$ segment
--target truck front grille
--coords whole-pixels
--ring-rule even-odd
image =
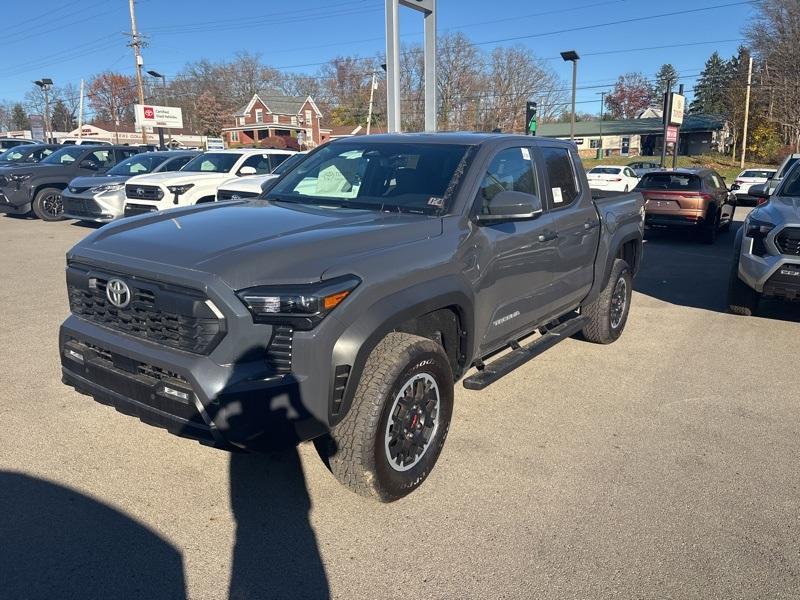
[[[124,210],[124,216],[126,217],[135,216],[148,213],[157,212],[157,207],[148,205],[142,205],[132,204],[126,203]]]
[[[163,200],[164,194],[161,188],[157,186],[143,185],[126,185],[125,188],[127,198],[135,200],[137,199],[142,200]]]
[[[224,320],[219,318],[202,294],[194,291],[163,287],[159,284],[120,277],[130,288],[130,303],[122,308],[115,307],[106,295],[106,286],[111,276],[84,273],[84,277],[68,272],[68,291],[71,311],[78,317],[135,337],[173,348],[197,354],[209,354],[224,335]]]
[[[222,190],[217,191],[217,200],[220,201],[236,200],[240,199],[255,198],[259,196],[259,194],[254,192],[238,191]]]
[[[780,253],[785,255],[800,256],[800,227],[787,227],[775,238],[776,244]]]

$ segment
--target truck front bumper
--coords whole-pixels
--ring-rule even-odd
[[[219,365],[209,357],[170,349],[145,341],[133,339],[71,315],[61,327],[59,341],[63,382],[101,403],[113,406],[120,412],[137,417],[145,423],[165,429],[174,434],[222,449],[260,451],[289,446],[320,436],[327,431],[328,382],[323,369],[310,370],[313,376],[300,376],[293,373],[277,374],[267,366],[262,356],[233,364]]]

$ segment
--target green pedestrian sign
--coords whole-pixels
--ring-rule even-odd
[[[537,129],[537,102],[533,101],[526,101],[526,122],[527,134],[535,136]]]
[[[535,116],[533,116],[530,121],[528,125],[528,130],[531,135],[535,135],[536,134],[537,126],[537,121]]]

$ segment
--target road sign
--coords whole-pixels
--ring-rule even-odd
[[[224,150],[225,148],[224,142],[223,138],[217,137],[208,137],[206,143],[206,149],[210,151],[211,150]]]
[[[30,126],[31,130],[31,135],[34,140],[44,140],[45,135],[44,128],[44,121],[42,115],[29,115]]]
[[[135,121],[137,126],[154,127],[159,127],[175,129],[183,129],[182,112],[181,108],[150,105],[135,104]]]
[[[685,96],[673,92],[670,106],[669,125],[680,125],[683,123],[685,102]]]
[[[678,127],[669,125],[667,128],[666,133],[666,142],[670,143],[674,143],[677,141],[678,133]]]

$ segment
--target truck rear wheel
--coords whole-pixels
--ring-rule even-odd
[[[58,188],[47,187],[40,190],[36,195],[32,204],[32,209],[35,216],[44,221],[59,221],[64,219],[63,214],[62,190]]]
[[[628,262],[615,258],[608,281],[598,297],[590,303],[582,307],[581,314],[589,319],[582,331],[583,338],[588,341],[596,343],[607,344],[614,342],[619,338],[625,326],[629,312],[632,293],[632,276]]]
[[[438,458],[446,438],[452,413],[454,389],[453,376],[447,357],[441,345],[420,336],[394,332],[387,335],[374,349],[368,359],[348,414],[317,447],[337,480],[356,493],[385,502],[394,501],[412,492],[427,478]]]

